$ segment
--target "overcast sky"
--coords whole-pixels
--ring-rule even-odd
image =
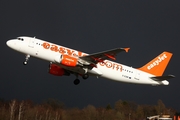
[[[180,33],[180,1],[156,0],[127,1],[117,0],[32,0],[0,0],[0,40],[1,44],[0,51],[1,74],[0,87],[0,98],[3,98],[7,100],[15,99],[24,100],[30,99],[36,102],[41,102],[49,98],[57,99],[65,103],[66,106],[71,107],[78,107],[82,108],[90,104],[99,107],[104,107],[108,104],[114,105],[114,103],[120,99],[129,101],[133,101],[139,104],[148,104],[153,105],[157,104],[157,100],[160,99],[164,102],[167,107],[170,107],[180,111],[180,96],[179,63],[180,59],[179,55],[180,49],[179,45]],[[35,58],[31,58],[27,67],[22,64],[25,58],[23,54],[14,51],[6,46],[6,41],[17,37],[19,36],[26,36],[35,37],[88,53],[90,54],[119,47],[131,47],[129,53],[120,53],[117,57],[117,62],[137,68],[145,64],[165,50],[173,53],[173,56],[164,74],[166,75],[171,74],[175,75],[177,77],[169,80],[170,84],[169,86],[161,86],[155,87],[147,85],[137,85],[118,82],[113,81],[102,78],[97,79],[93,76],[86,80],[81,79],[81,83],[76,86],[73,83],[75,76],[71,75],[70,77],[65,76],[61,77],[54,76],[47,73],[49,63]]]

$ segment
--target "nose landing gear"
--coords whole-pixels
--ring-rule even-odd
[[[28,63],[29,57],[30,59],[30,55],[26,55],[25,61],[22,63],[25,65],[29,64]]]

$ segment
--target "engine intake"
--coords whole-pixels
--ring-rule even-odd
[[[64,69],[57,65],[56,64],[50,63],[49,68],[49,73],[56,76],[63,76],[64,75],[68,76],[71,74]]]
[[[59,66],[55,64],[50,64],[49,67],[49,73],[57,76],[63,76],[65,73],[64,69]]]

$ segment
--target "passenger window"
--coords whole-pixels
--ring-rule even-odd
[[[21,38],[16,38],[19,40],[23,41],[25,39]]]

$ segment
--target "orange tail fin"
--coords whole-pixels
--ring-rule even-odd
[[[172,56],[172,53],[168,52],[164,52],[162,53],[158,56],[142,67],[138,69],[141,70],[145,72],[147,72],[156,76],[162,76],[162,75],[164,72]]]

